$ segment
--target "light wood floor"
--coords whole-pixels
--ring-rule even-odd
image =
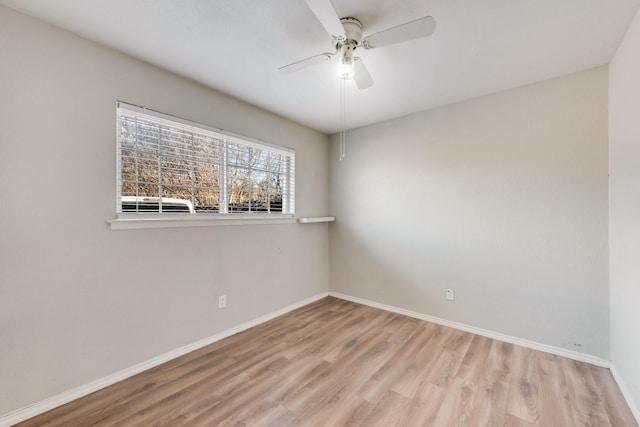
[[[327,298],[184,356],[25,422],[21,426],[357,426],[545,426],[637,426],[608,370],[407,317],[333,298]]]

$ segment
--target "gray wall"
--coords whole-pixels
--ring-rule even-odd
[[[611,274],[610,278],[611,292],[611,353],[613,365],[620,373],[629,390],[629,394],[635,404],[636,416],[640,415],[640,336],[638,329],[640,322],[640,120],[640,14],[636,14],[635,18],[627,34],[610,65],[610,254]]]
[[[604,357],[609,357],[609,309],[607,230],[611,245],[611,356],[637,403],[640,399],[640,346],[634,326],[638,324],[640,212],[637,190],[640,180],[640,126],[636,117],[640,107],[640,22],[637,16],[610,67],[593,70],[350,131],[346,161],[338,162],[337,137],[333,136],[329,156],[324,135],[0,6],[0,181],[3,201],[0,210],[0,415],[99,378],[329,289],[336,291],[539,342]],[[327,237],[327,224],[220,227],[109,231],[104,220],[115,217],[115,103],[118,99],[296,149],[298,216],[337,215]],[[610,86],[610,225],[607,229],[607,82]],[[228,294],[228,309],[215,309],[218,294]],[[443,292],[448,287],[456,289],[457,301],[446,302]]]
[[[538,342],[606,358],[609,354],[607,152],[607,67],[588,71],[349,131],[347,135],[347,158],[339,163],[337,135],[331,136],[330,165],[330,207],[337,220],[330,227],[330,290]],[[445,288],[456,289],[456,302],[445,301]]]
[[[297,214],[311,216],[328,215],[328,145],[326,136],[106,48],[0,7],[0,176],[2,204],[0,214],[0,415],[91,381],[328,290],[328,233],[326,224],[300,224],[110,231],[104,221],[115,217],[116,169],[115,104],[122,100],[209,125],[297,149]],[[216,310],[217,294],[228,294],[228,309]]]

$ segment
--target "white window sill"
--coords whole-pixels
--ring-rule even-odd
[[[286,224],[296,223],[297,219],[290,215],[256,215],[246,214],[210,216],[205,217],[191,214],[185,215],[156,216],[150,215],[120,215],[117,219],[107,220],[110,230],[136,229],[174,228],[187,227],[230,226],[247,225],[263,225]]]

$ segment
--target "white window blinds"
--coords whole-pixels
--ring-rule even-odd
[[[117,110],[118,138],[118,213],[269,214],[293,214],[295,202],[295,151],[227,133],[222,131],[123,103],[118,103]]]

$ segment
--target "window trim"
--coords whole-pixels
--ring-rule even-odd
[[[123,229],[190,227],[228,225],[271,224],[295,223],[295,181],[289,185],[290,171],[284,174],[287,181],[286,189],[283,193],[283,211],[286,202],[289,212],[253,213],[240,212],[200,213],[195,214],[132,212],[116,212],[116,219],[106,221],[112,230]],[[118,208],[121,199],[122,181],[122,165],[120,131],[120,117],[119,110],[123,109],[168,126],[175,126],[176,122],[190,130],[197,132],[205,131],[215,134],[227,143],[234,143],[262,150],[266,149],[272,152],[285,156],[293,162],[293,168],[295,172],[295,150],[234,133],[160,112],[147,108],[124,102],[118,101],[116,107],[116,204]],[[228,190],[226,186],[221,191],[221,197],[225,196]]]

